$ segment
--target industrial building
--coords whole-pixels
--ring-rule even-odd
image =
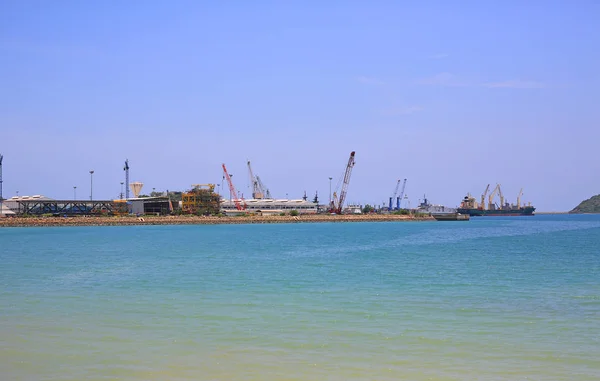
[[[214,192],[215,184],[194,184],[192,189],[188,192],[182,194],[181,208],[183,213],[194,214],[216,214],[220,212],[220,208],[221,198],[218,194]]]
[[[319,204],[302,199],[295,200],[279,199],[251,199],[247,200],[241,200],[237,201],[244,207],[241,211],[236,205],[236,200],[224,200],[221,204],[221,210],[226,214],[252,213],[265,215],[268,214],[273,214],[288,213],[295,209],[300,214],[316,214],[318,211],[318,205]]]
[[[114,215],[127,214],[127,207],[126,203],[112,200],[95,200],[91,201],[79,200],[56,200],[40,195],[33,196],[16,196],[3,201],[4,206],[11,210],[14,213],[18,215],[40,215],[49,214],[62,216],[66,215],[70,216],[75,215]]]
[[[170,214],[173,208],[168,197],[145,197],[143,198],[137,198],[125,200],[127,204],[128,208],[128,213],[136,215],[165,215]],[[117,203],[121,200],[116,200]]]
[[[73,200],[55,200],[41,195],[14,197],[3,202],[1,214],[5,215],[13,213],[19,215],[44,215],[49,214],[57,216],[90,215],[124,215],[128,214],[141,215],[153,214],[162,215],[173,213],[175,209],[188,214],[280,214],[294,211],[300,214],[314,214],[324,211],[339,214],[347,210],[352,213],[357,213],[357,208],[343,208],[354,162],[354,152],[351,153],[344,173],[341,192],[334,191],[329,206],[319,206],[316,194],[312,201],[307,201],[306,192],[302,199],[275,199],[260,177],[253,172],[250,161],[247,161],[248,173],[252,186],[252,199],[245,200],[236,189],[224,164],[222,164],[223,172],[223,180],[227,180],[230,200],[223,199],[220,194],[215,192],[215,184],[194,184],[191,190],[181,193],[181,201],[178,201],[178,193],[173,200],[167,191],[167,197],[139,197],[144,184],[138,181],[129,183],[129,160],[125,160],[123,170],[125,174],[125,181],[121,183],[120,199],[112,200],[92,200],[93,178],[94,171],[90,169],[90,200],[75,200],[75,185]],[[1,189],[1,157],[0,157],[0,193]],[[152,192],[151,196],[156,196],[161,193]],[[129,197],[130,189],[133,194],[133,198]]]

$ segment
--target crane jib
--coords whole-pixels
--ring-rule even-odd
[[[348,160],[344,176],[344,179],[338,202],[334,204],[334,208],[333,212],[338,214],[342,213],[343,206],[346,196],[350,180],[353,167],[355,164],[354,156],[355,158],[355,151],[352,151]]]

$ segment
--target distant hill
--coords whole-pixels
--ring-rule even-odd
[[[600,194],[581,202],[579,205],[568,213],[600,213]]]

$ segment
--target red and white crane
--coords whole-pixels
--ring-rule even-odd
[[[339,197],[338,199],[337,190],[333,193],[333,197],[332,204],[330,210],[331,213],[342,214],[343,205],[346,198],[347,191],[349,184],[352,171],[355,164],[354,155],[355,157],[355,151],[351,151],[344,175],[340,193]]]
[[[231,197],[231,198],[235,204],[237,210],[245,210],[246,206],[245,201],[242,205],[243,199],[241,201],[238,197],[237,192],[232,182],[231,177],[227,171],[225,164],[223,162],[222,166],[224,173],[224,175],[228,183],[230,191]]]

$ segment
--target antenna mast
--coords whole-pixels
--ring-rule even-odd
[[[124,168],[125,174],[125,180],[126,184],[125,187],[126,193],[125,198],[128,199],[129,199],[129,187],[130,189],[129,182],[129,170],[128,159],[126,159]]]

